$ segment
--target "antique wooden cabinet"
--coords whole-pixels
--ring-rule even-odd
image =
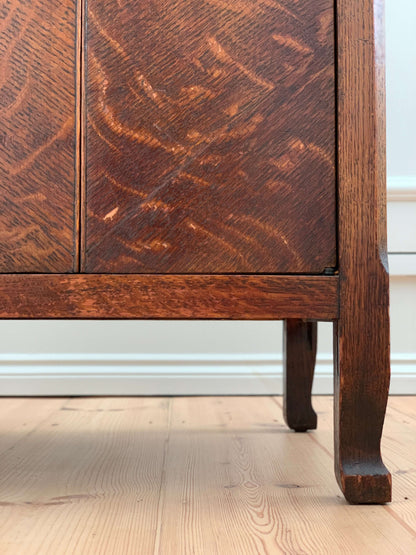
[[[350,503],[390,501],[391,479],[380,458],[380,443],[389,383],[388,277],[384,211],[384,88],[381,1],[373,0],[117,0],[8,0],[0,6],[1,83],[0,172],[0,317],[5,318],[276,319],[285,320],[285,415],[288,425],[299,432],[316,427],[316,416],[310,404],[316,345],[316,321],[334,321],[335,367],[335,469],[340,486]]]

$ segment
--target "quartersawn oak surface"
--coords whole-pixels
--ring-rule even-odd
[[[87,272],[134,273],[322,273],[325,267],[336,266],[334,4],[332,0],[305,2],[257,0],[253,2],[213,0],[172,0],[148,2],[89,0],[87,13],[86,60],[86,176],[81,269]]]
[[[103,318],[222,319],[266,319],[307,318],[319,320],[333,320],[339,316],[338,285],[338,276],[210,275],[109,275],[105,274],[61,275],[12,274],[0,276],[0,318]]]
[[[385,193],[386,189],[385,129],[384,0],[338,0],[337,5],[338,37],[338,144],[339,284],[339,318],[334,324],[335,400],[336,473],[347,498],[356,502],[368,501],[385,502],[390,499],[391,482],[389,473],[382,461],[379,448],[390,380],[389,279],[388,273]]]
[[[77,192],[75,169],[75,128],[76,0],[9,0],[0,4],[0,260],[0,272],[72,272],[76,266],[75,223],[75,199]]]
[[[3,398],[0,402],[0,550],[3,555],[46,553],[62,554],[75,553],[100,554],[104,553],[181,555],[186,554],[208,555],[277,554],[411,554],[416,552],[416,397],[390,397],[383,443],[384,459],[393,473],[393,504],[382,506],[349,506],[338,488],[333,472],[332,401],[330,397],[313,398],[313,404],[319,415],[318,431],[302,434],[292,433],[283,423],[281,397],[190,397],[168,398]]]

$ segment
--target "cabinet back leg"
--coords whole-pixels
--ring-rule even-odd
[[[316,356],[317,330],[317,323],[305,321],[300,319],[289,319],[284,321],[284,397],[283,401],[284,407],[284,417],[288,426],[295,431],[304,432],[310,429],[315,429],[317,425],[317,416],[312,407],[311,394]]]

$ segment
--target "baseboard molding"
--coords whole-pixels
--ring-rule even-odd
[[[389,176],[387,179],[387,201],[416,201],[416,176]]]
[[[237,356],[233,355],[81,355],[38,355],[0,356],[0,396],[135,395],[278,395],[282,393],[282,360],[280,356],[256,355]],[[416,353],[393,355],[392,360],[391,394],[416,394]],[[333,390],[333,379],[332,358],[330,354],[318,355],[313,394],[331,394]]]

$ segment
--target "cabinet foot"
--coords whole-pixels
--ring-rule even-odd
[[[391,502],[391,475],[379,457],[379,460],[369,462],[350,462],[346,464],[336,463],[335,470],[337,479],[340,487],[347,501],[352,504],[381,504]]]
[[[312,407],[311,394],[315,363],[316,355],[317,329],[317,323],[296,319],[289,319],[284,321],[284,397],[283,401],[284,407],[284,417],[288,427],[298,432],[304,432],[310,429],[317,429],[317,416]]]
[[[354,504],[365,503],[374,503],[381,504],[391,501],[391,476],[381,460],[380,444],[388,395],[390,374],[388,330],[388,312],[379,309],[377,328],[373,328],[373,322],[369,320],[365,324],[367,329],[357,328],[354,322],[342,319],[334,324],[334,355],[335,371],[334,390],[335,472],[338,483],[347,501]]]

